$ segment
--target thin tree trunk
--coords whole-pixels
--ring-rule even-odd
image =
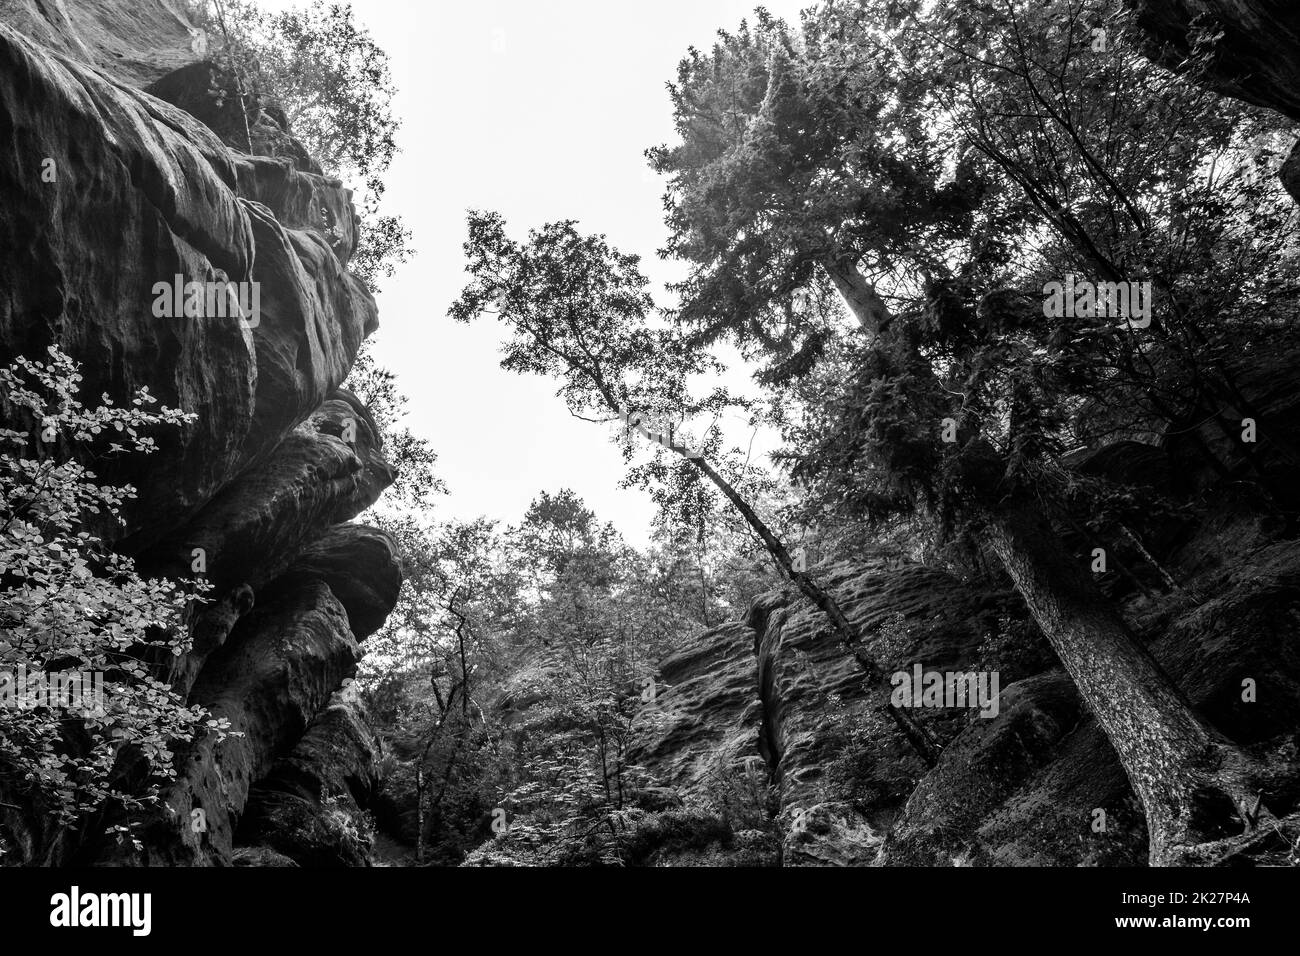
[[[691,456],[682,448],[672,446],[675,451],[687,458],[734,506],[785,574],[815,606],[827,616],[839,638],[871,683],[886,686],[886,677],[862,645],[857,632],[832,596],[807,571],[795,571],[789,552],[781,541],[762,520],[740,493],[715,470],[701,455]],[[878,709],[895,724],[927,767],[936,766],[941,748],[930,733],[908,709],[894,706],[891,700]],[[626,413],[598,370],[589,367],[583,369],[599,391],[611,412],[622,415]]]
[[[771,556],[808,599],[827,616],[841,642],[851,654],[859,667],[873,684],[885,684],[885,675],[863,647],[856,631],[832,596],[808,572],[795,570],[788,550],[737,491],[702,458],[689,459],[729,500],[758,536]],[[879,708],[899,729],[928,767],[936,766],[941,748],[928,731],[909,710],[892,705],[892,701]]]
[[[697,566],[699,571],[703,624],[707,631],[711,626],[708,611],[708,601],[707,582],[703,562],[703,554],[701,553],[697,559]]]
[[[423,768],[418,762],[416,768],[417,822],[416,845],[416,865],[423,865],[424,861],[424,781]]]
[[[235,64],[236,51],[230,37],[224,9],[220,0],[216,0],[216,8],[225,43],[225,48],[231,67],[231,73],[234,80],[239,101],[241,116],[245,129],[249,155],[253,154],[253,145],[251,139],[251,130],[248,123],[247,108],[242,79]]]
[[[1115,548],[1108,548],[1105,542],[1101,540],[1087,527],[1065,516],[1068,524],[1087,542],[1095,548],[1100,548],[1108,561],[1114,565],[1115,569],[1146,597],[1151,600],[1155,600],[1156,596],[1118,556]]]
[[[1158,559],[1149,552],[1139,537],[1124,522],[1118,522],[1118,528],[1125,537],[1137,550],[1144,560],[1158,572],[1165,583],[1174,593],[1187,594],[1186,590],[1173,576]]]

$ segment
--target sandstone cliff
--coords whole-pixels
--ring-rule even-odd
[[[394,479],[374,422],[355,396],[341,388],[363,339],[377,328],[377,308],[365,285],[347,270],[357,237],[350,191],[324,175],[278,118],[258,110],[236,125],[206,108],[207,36],[170,0],[100,0],[73,4],[5,0],[0,7],[0,186],[8,204],[0,223],[0,364],[57,345],[81,364],[86,394],[122,400],[144,385],[165,404],[198,414],[197,421],[162,440],[157,454],[104,468],[101,477],[139,489],[120,526],[100,530],[147,573],[188,576],[196,549],[203,549],[212,601],[190,617],[194,650],[171,668],[176,684],[242,734],[219,743],[199,741],[180,761],[164,807],[144,820],[142,852],[48,825],[38,807],[0,807],[0,833],[15,851],[5,861],[230,864],[237,858],[335,864],[363,862],[365,854],[336,826],[339,799],[360,807],[374,788],[375,742],[353,697],[336,692],[355,671],[362,640],[380,625],[395,603],[402,576],[393,542],[379,531],[346,523],[371,504]],[[178,275],[189,281],[258,282],[259,320],[155,316],[153,287]],[[194,809],[204,810],[206,829],[190,826]]]
[[[722,768],[737,776],[758,774],[772,786],[776,845],[766,862],[788,865],[1145,865],[1146,847],[1143,813],[1106,738],[1013,594],[974,587],[940,570],[890,558],[867,556],[818,568],[886,671],[907,670],[920,661],[926,672],[993,670],[1001,677],[997,713],[988,717],[969,707],[917,711],[944,748],[938,765],[927,772],[892,725],[875,713],[857,672],[817,611],[790,589],[757,600],[746,622],[704,632],[660,664],[664,686],[655,705],[660,718],[638,743],[635,760],[681,804],[708,802],[710,779]],[[1136,583],[1112,572],[1105,583],[1160,662],[1215,724],[1249,747],[1300,727],[1300,660],[1292,640],[1300,615],[1300,549],[1276,512],[1222,493],[1201,518],[1164,530],[1158,558],[1179,584],[1171,589],[1131,554]],[[1146,487],[1169,491],[1167,461],[1178,462],[1182,480],[1205,478],[1189,462],[1186,436],[1178,436],[1146,460]],[[1083,468],[1126,468],[1131,480],[1138,456],[1132,446],[1084,462]],[[1294,398],[1268,405],[1284,421],[1298,410]],[[723,859],[738,860],[742,845],[722,839]],[[669,863],[681,854],[658,847],[648,855]],[[1256,700],[1242,698],[1246,678],[1259,690]],[[1286,377],[1280,365],[1272,365],[1272,382]]]
[[[1147,53],[1156,61],[1172,69],[1187,69],[1199,37],[1217,36],[1204,59],[1196,62],[1192,75],[1195,80],[1221,93],[1282,113],[1294,120],[1300,120],[1300,7],[1288,0],[1126,0],[1145,36]],[[1278,175],[1290,193],[1300,202],[1300,144],[1296,146]]]

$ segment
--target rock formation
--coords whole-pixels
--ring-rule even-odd
[[[1185,69],[1199,35],[1218,36],[1193,74],[1194,80],[1226,95],[1279,112],[1300,121],[1300,7],[1288,0],[1127,0],[1147,41],[1147,51],[1152,59],[1172,69]],[[1287,190],[1300,202],[1300,143],[1278,173]]]
[[[1173,69],[1180,66],[1193,49],[1196,33],[1201,30],[1210,35],[1221,33],[1210,54],[1205,73],[1197,73],[1197,78],[1212,85],[1216,90],[1300,120],[1300,8],[1286,0],[1129,0],[1128,4],[1150,41],[1148,50],[1156,60]]]
[[[864,691],[860,674],[831,637],[824,617],[790,588],[757,599],[746,621],[705,632],[662,662],[656,721],[641,737],[632,758],[679,803],[707,802],[709,780],[719,767],[771,781],[780,849],[767,861],[793,865],[1145,865],[1147,857],[1143,813],[1103,732],[1013,593],[976,590],[943,571],[894,558],[868,554],[817,567],[885,670],[906,671],[919,661],[927,672],[998,671],[1001,680],[997,712],[989,717],[972,708],[920,709],[921,718],[944,748],[937,766],[927,772],[892,726],[873,710],[881,698]],[[1219,491],[1201,518],[1141,529],[1178,585],[1170,588],[1136,555],[1128,555],[1135,581],[1111,572],[1105,584],[1156,658],[1209,718],[1243,746],[1261,745],[1300,727],[1300,662],[1292,637],[1300,617],[1300,552],[1275,509]],[[1199,432],[1171,433],[1159,447],[1120,442],[1075,461],[1076,468],[1171,494],[1209,486],[1214,474],[1192,449],[1220,441],[1209,424]],[[1300,435],[1294,360],[1282,356],[1239,375],[1270,421]],[[1228,467],[1240,467],[1239,454],[1217,446]],[[1259,693],[1249,702],[1242,691],[1248,679]]]
[[[392,540],[375,529],[348,524],[394,480],[374,422],[355,396],[341,388],[363,339],[378,327],[370,291],[347,269],[357,238],[351,192],[323,174],[272,107],[250,113],[248,128],[211,107],[207,38],[170,0],[98,0],[74,4],[5,0],[0,10],[0,185],[8,205],[0,221],[0,363],[57,345],[81,365],[85,394],[123,400],[144,385],[164,404],[198,414],[196,422],[160,439],[157,453],[99,467],[100,478],[139,489],[120,526],[96,529],[147,573],[189,577],[197,554],[213,591],[187,622],[195,649],[170,667],[174,683],[243,736],[200,740],[178,757],[176,781],[141,829],[142,852],[49,826],[37,808],[0,807],[0,835],[18,851],[5,862],[70,862],[337,865],[364,862],[364,850],[339,830],[338,799],[360,808],[374,789],[375,741],[354,698],[338,690],[355,671],[361,640],[377,629],[396,602],[402,573]],[[259,283],[259,310],[252,321],[210,315],[159,317],[154,286],[180,281]]]
[[[201,739],[178,756],[176,779],[136,833],[142,849],[56,826],[20,793],[0,789],[0,830],[10,863],[364,866],[366,841],[351,822],[379,788],[379,744],[349,683],[366,640],[395,606],[402,576],[394,544],[382,531],[351,523],[395,479],[371,415],[342,384],[378,313],[369,291],[347,268],[358,238],[350,193],[311,158],[275,109],[213,104],[207,37],[169,0],[0,0],[0,194],[0,364],[57,345],[81,364],[86,394],[122,400],[144,385],[165,404],[198,414],[195,423],[162,438],[156,455],[107,463],[100,476],[139,489],[121,525],[96,529],[149,574],[188,576],[199,553],[212,597],[187,619],[194,650],[166,666],[174,685],[232,725],[240,736]],[[632,755],[655,785],[637,798],[650,809],[688,805],[730,775],[771,790],[774,840],[729,840],[725,827],[703,827],[739,863],[761,854],[788,865],[1139,865],[1147,859],[1143,816],[1109,743],[1012,592],[980,590],[946,571],[876,553],[828,560],[817,570],[887,670],[996,671],[1001,679],[995,714],[959,707],[920,712],[943,750],[937,766],[927,771],[886,721],[821,616],[789,589],[760,597],[746,619],[702,632],[659,664],[662,689]],[[1293,639],[1300,616],[1300,553],[1276,510],[1222,491],[1196,520],[1163,518],[1140,530],[1154,554],[1127,555],[1133,570],[1104,582],[1157,659],[1215,724],[1247,747],[1300,727],[1300,658]],[[1187,55],[1195,22],[1223,30],[1222,51],[1199,81],[1300,120],[1300,11],[1291,0],[1131,0],[1154,57],[1176,69]],[[1082,455],[1073,467],[1186,497],[1218,480],[1203,462],[1208,451],[1231,473],[1237,452],[1207,425],[1170,434],[1159,447],[1123,442]],[[258,320],[156,315],[154,287],[174,280],[258,282]],[[1238,379],[1275,428],[1300,440],[1300,403],[1292,356],[1244,366]],[[693,861],[658,822],[640,835],[633,862]],[[1242,700],[1245,681],[1260,689],[1256,700]]]

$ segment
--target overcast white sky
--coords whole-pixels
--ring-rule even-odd
[[[625,468],[609,429],[570,418],[550,381],[507,373],[498,367],[500,328],[489,316],[468,327],[451,322],[445,312],[461,288],[465,211],[470,208],[498,209],[516,237],[548,221],[573,217],[587,231],[605,233],[621,250],[641,253],[645,270],[657,287],[681,274],[681,267],[654,256],[665,240],[658,179],[645,167],[643,149],[672,139],[671,108],[665,87],[689,45],[709,47],[718,28],[732,29],[754,9],[750,0],[659,0],[635,3],[607,0],[352,0],[356,13],[391,57],[402,151],[386,177],[385,211],[401,214],[413,231],[418,255],[384,284],[379,300],[381,327],[372,344],[379,363],[392,369],[410,400],[409,427],[432,440],[450,491],[439,511],[442,518],[484,515],[515,522],[538,491],[572,487],[604,520],[612,520],[632,543],[643,543],[653,508],[644,493],[617,488]],[[774,0],[765,6],[790,20],[811,0]],[[287,6],[285,0],[262,0],[266,6]]]

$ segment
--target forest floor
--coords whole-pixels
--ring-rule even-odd
[[[374,867],[408,867],[414,865],[414,851],[386,834],[377,832],[374,836],[371,852],[371,862]]]

